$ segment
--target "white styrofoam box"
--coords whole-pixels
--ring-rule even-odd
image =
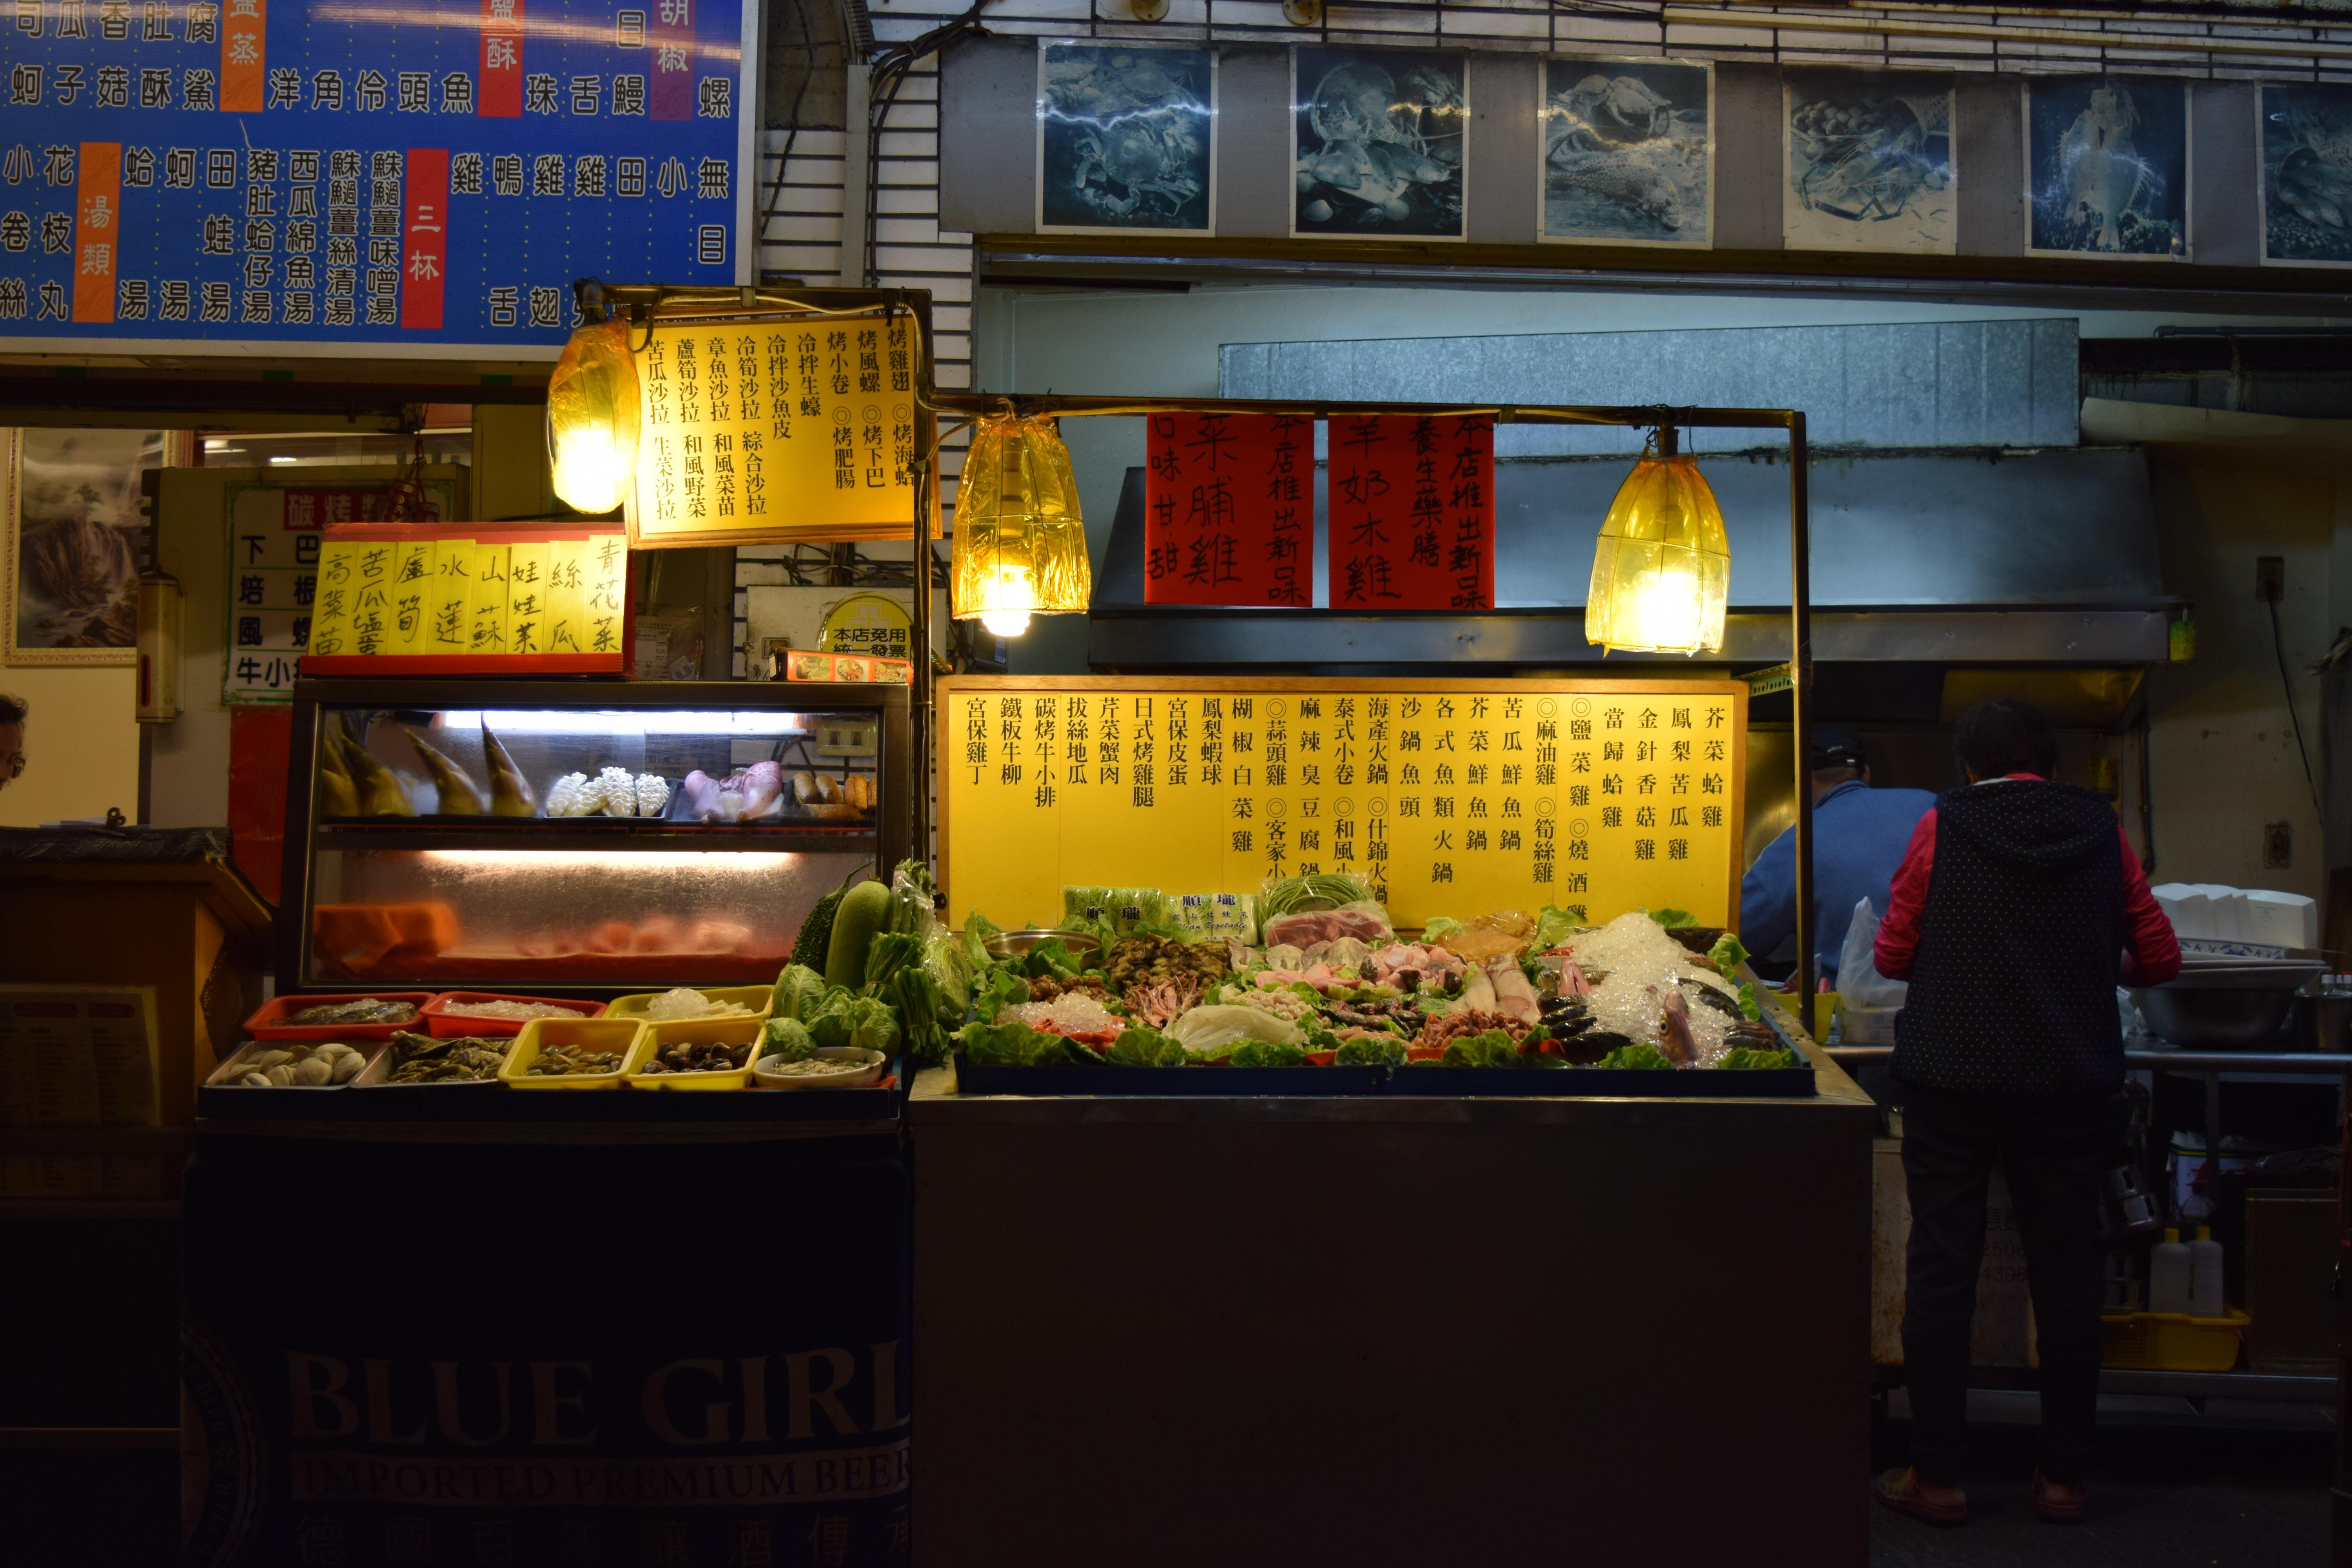
[[[2273,890],[2247,890],[2243,895],[2244,904],[2242,913],[2246,929],[2245,941],[2309,950],[2318,946],[2318,911],[2315,900],[2306,896]]]
[[[2177,939],[2211,939],[2215,937],[2214,920],[2210,899],[2193,886],[2175,883],[2157,886],[2151,890],[2173,926]]]
[[[2212,910],[2213,937],[2226,941],[2245,941],[2242,915],[2242,896],[2238,889],[2223,885],[2197,884],[2195,888],[2210,900]]]

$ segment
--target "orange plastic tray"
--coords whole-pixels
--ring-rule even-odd
[[[493,1017],[451,1016],[445,1011],[451,1005],[501,1001],[539,1004],[563,1007],[582,1018],[593,1019],[604,1016],[604,1003],[582,1000],[456,990],[436,995],[422,1011],[429,1034],[436,1037],[511,1038],[519,1036],[527,1020]]]

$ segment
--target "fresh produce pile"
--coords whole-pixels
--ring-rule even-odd
[[[803,1062],[825,1047],[861,1047],[932,1065],[959,1050],[977,1063],[1007,1066],[1431,1066],[1557,1069],[1572,1066],[1747,1070],[1793,1065],[1793,1056],[1760,1019],[1752,988],[1736,979],[1747,954],[1734,935],[1700,930],[1681,911],[1628,914],[1598,928],[1582,924],[1581,910],[1504,911],[1465,921],[1433,920],[1419,942],[1402,942],[1366,888],[1328,875],[1274,883],[1255,900],[1266,945],[1200,939],[1184,925],[1131,919],[1138,907],[1168,912],[1137,889],[1116,919],[1087,917],[1102,889],[1076,889],[1064,930],[1010,957],[989,951],[999,927],[974,910],[958,939],[936,921],[927,870],[910,860],[887,883],[858,881],[822,899],[803,926],[755,1056]]]

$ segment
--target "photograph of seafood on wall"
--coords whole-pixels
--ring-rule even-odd
[[[167,434],[142,430],[23,428],[8,432],[7,493],[0,512],[6,524],[5,573],[6,663],[24,665],[127,665],[132,662],[136,630],[136,581],[144,550],[144,521],[140,510],[142,473],[167,463]]]
[[[2086,76],[2034,78],[2023,85],[2029,255],[2087,255],[2189,259],[2189,120],[2187,83],[2177,79]]]
[[[1041,231],[1118,233],[1139,230],[1208,235],[1214,230],[1216,56],[1213,49],[1047,39],[1040,45],[1037,99],[1037,226]]]
[[[2262,85],[2258,96],[2263,262],[2303,266],[2352,266],[2352,84]]]
[[[1541,239],[1555,241],[1708,247],[1711,243],[1713,206],[1713,68],[1707,63],[1570,56],[1545,60],[1541,108],[1544,158],[1540,172]]]
[[[1297,47],[1292,51],[1293,157],[1297,174],[1291,235],[1460,240],[1465,237],[1464,172],[1468,116],[1465,58],[1462,55]]]
[[[1953,79],[1948,74],[1824,68],[1787,72],[1783,89],[1788,165],[1783,201],[1783,240],[1791,248],[1865,250],[1950,255],[1956,251],[1957,172],[1953,140]]]

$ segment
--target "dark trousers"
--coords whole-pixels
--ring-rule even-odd
[[[2091,1460],[2102,1350],[2100,1324],[2102,1168],[2113,1149],[2112,1119],[2108,1106],[1937,1100],[1922,1105],[1906,1096],[1902,1152],[1911,1210],[1904,1344],[1913,1418],[1912,1459],[1922,1479],[1937,1485],[1957,1485],[1964,1461],[1972,1314],[1985,1242],[1988,1185],[1996,1159],[2003,1165],[2025,1252],[2039,1348],[2042,1415],[2040,1468],[2051,1479],[2079,1485]]]

